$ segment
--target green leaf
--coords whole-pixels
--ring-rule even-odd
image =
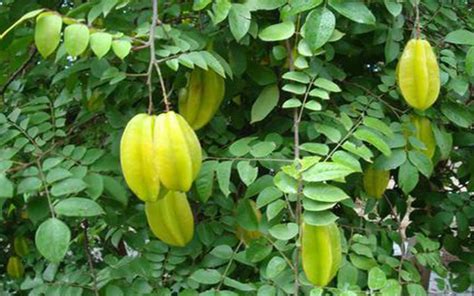
[[[293,22],[289,21],[286,21],[281,23],[272,25],[269,26],[260,31],[259,35],[258,35],[261,40],[266,41],[280,41],[285,40],[290,38],[294,35],[295,31],[295,26]]]
[[[218,163],[217,161],[205,161],[202,165],[198,175],[195,182],[196,187],[199,198],[200,201],[204,203],[211,197],[213,189],[215,171],[217,167]]]
[[[323,202],[339,202],[350,197],[341,189],[335,186],[330,185],[322,183],[312,183],[304,187],[303,194],[307,197],[313,200]]]
[[[324,124],[316,124],[314,125],[316,130],[317,131],[325,135],[330,141],[335,143],[339,141],[342,137],[342,135],[340,131],[336,128],[335,127]]]
[[[197,269],[192,275],[191,273],[190,279],[191,279],[199,283],[209,285],[216,284],[220,281],[222,276],[217,270],[213,269]]]
[[[251,111],[251,124],[262,120],[267,117],[268,114],[274,109],[277,104],[279,100],[279,91],[278,87],[275,83],[274,85],[270,85],[264,88],[260,94],[255,102],[253,103]]]
[[[446,35],[445,40],[445,42],[464,45],[474,45],[474,33],[470,31],[464,29],[461,29],[453,31]]]
[[[474,77],[474,46],[468,50],[468,51],[466,55],[465,62],[465,66],[466,72],[469,76]]]
[[[341,289],[346,285],[350,286],[355,285],[357,284],[358,274],[358,269],[354,267],[351,263],[347,262],[340,268],[340,269],[337,275],[337,286],[340,290]]]
[[[322,106],[319,102],[312,100],[311,100],[307,102],[304,107],[307,109],[314,111],[320,111],[322,110]]]
[[[98,199],[102,194],[104,189],[104,184],[102,176],[98,174],[92,173],[90,173],[83,178],[83,181],[87,184],[87,188],[85,192],[94,200]]]
[[[381,289],[386,285],[387,281],[385,273],[379,268],[378,267],[374,267],[369,271],[368,278],[368,285],[371,290],[377,290]]]
[[[253,146],[252,147],[250,152],[253,157],[260,158],[265,157],[272,153],[275,149],[277,145],[273,142],[267,141],[262,141],[264,142],[259,142]]]
[[[199,11],[204,9],[208,5],[213,1],[210,0],[194,0],[194,2],[192,8],[195,11]]]
[[[128,196],[126,188],[114,178],[109,176],[102,176],[105,192],[111,197],[122,204],[122,205],[126,206],[128,202]]]
[[[231,247],[227,245],[220,245],[216,247],[209,253],[212,255],[218,258],[226,260],[230,259],[232,257],[233,251]]]
[[[419,284],[417,284],[411,283],[407,285],[408,294],[411,296],[426,296],[427,294],[424,288]]]
[[[251,202],[249,199],[243,199],[238,202],[236,219],[238,224],[245,229],[250,231],[257,230],[259,226],[259,222]]]
[[[36,191],[41,188],[42,183],[40,179],[36,177],[30,177],[23,179],[18,185],[17,189],[17,193],[20,194],[32,192]]]
[[[97,32],[90,35],[90,46],[95,55],[100,59],[107,54],[107,52],[111,49],[112,43],[112,37],[113,36],[108,33],[102,32]]]
[[[338,85],[331,81],[327,79],[323,78],[318,78],[314,81],[314,85],[318,87],[322,88],[330,92],[341,92],[341,90]]]
[[[256,202],[257,208],[260,208],[274,201],[283,196],[282,192],[276,188],[272,186],[271,186],[262,190],[259,194]]]
[[[229,190],[230,182],[231,172],[233,161],[227,161],[219,163],[216,169],[217,180],[221,191],[227,197],[230,193],[230,188]]]
[[[100,205],[90,199],[73,197],[68,199],[62,200],[57,204],[55,206],[55,211],[57,214],[72,217],[89,217],[96,216],[104,214],[104,212]]]
[[[300,144],[300,149],[304,151],[310,152],[318,155],[325,156],[329,153],[329,146],[325,144],[317,143],[305,143],[301,145]]]
[[[14,189],[13,184],[4,174],[0,174],[0,199],[3,198],[9,198],[13,197],[13,193]]]
[[[42,170],[45,172],[52,168],[53,168],[59,164],[63,161],[63,158],[61,157],[51,157],[53,158],[48,158],[43,162],[42,166]]]
[[[306,84],[310,82],[310,78],[306,73],[302,72],[294,71],[289,71],[291,72],[287,72],[281,77],[284,79],[293,81],[298,82],[304,84]]]
[[[408,153],[408,157],[410,161],[418,170],[421,173],[428,178],[429,178],[433,171],[433,165],[430,159],[423,153],[419,151],[409,151]]]
[[[407,158],[407,154],[404,149],[395,149],[390,156],[380,155],[376,160],[374,164],[376,169],[385,170],[392,170],[397,168],[403,164],[406,160]]]
[[[303,216],[304,222],[309,224],[312,225],[318,226],[322,226],[330,224],[334,222],[338,219],[338,217],[328,210],[324,211],[316,211],[318,212],[310,211],[305,211]]]
[[[323,181],[334,180],[342,178],[354,172],[351,168],[341,164],[332,162],[322,162],[316,164],[302,174],[303,180],[310,182],[319,182]]]
[[[373,145],[376,148],[386,156],[390,156],[391,152],[390,148],[387,143],[376,134],[368,129],[360,128],[354,132],[354,136],[358,139],[366,142]]]
[[[249,161],[240,161],[237,165],[237,167],[238,173],[242,181],[248,186],[252,183],[254,182],[258,175],[258,167],[253,167],[250,163]]]
[[[309,96],[313,97],[317,97],[320,98],[324,100],[328,100],[330,99],[329,94],[327,91],[320,89],[313,89],[309,92]]]
[[[74,178],[70,178],[65,180],[64,180],[53,185],[51,189],[51,194],[54,196],[60,196],[67,195],[80,192],[80,191],[84,190],[87,186],[85,182],[80,179]]]
[[[288,0],[289,5],[291,8],[291,14],[294,15],[309,10],[318,6],[322,3],[323,3],[323,0]]]
[[[214,25],[218,24],[226,19],[232,6],[230,0],[216,0],[214,4],[213,5],[212,13],[208,12],[211,18]]]
[[[36,232],[35,239],[36,246],[41,255],[42,255],[48,260],[55,263],[59,263],[64,257],[68,249],[71,236],[70,230],[66,224],[60,220],[55,218],[50,218],[42,223],[38,228]]]
[[[397,280],[393,279],[389,279],[387,282],[387,283],[383,289],[381,291],[380,289],[380,294],[385,296],[398,296],[402,295],[402,288],[400,284]]]
[[[470,126],[474,123],[474,114],[462,105],[453,103],[446,103],[442,104],[441,109],[442,113],[452,122],[459,126],[464,128],[468,128]]]
[[[245,137],[234,142],[229,148],[229,152],[233,155],[237,157],[241,157],[245,155],[250,152],[251,147],[250,149],[249,143],[256,139],[256,137]]]
[[[391,138],[394,136],[392,129],[388,126],[382,121],[376,118],[366,116],[363,120],[363,124],[366,126],[376,130],[387,136]]]
[[[282,272],[286,269],[287,265],[286,261],[282,258],[278,256],[274,256],[268,263],[266,269],[266,275],[269,279],[273,279],[275,278]]]
[[[283,172],[278,172],[275,176],[273,180],[274,184],[276,185],[278,189],[285,193],[290,194],[296,194],[297,192],[298,183],[295,179],[290,176],[289,176]]]
[[[301,106],[302,104],[300,100],[295,98],[291,98],[283,103],[282,108],[286,109],[291,108],[296,108]]]
[[[447,132],[444,128],[445,127],[440,128],[436,125],[433,125],[432,128],[435,139],[441,155],[441,159],[448,159],[451,153],[453,146],[453,137],[451,133]]]
[[[246,0],[245,5],[250,8],[249,9],[253,11],[256,10],[273,10],[278,8],[284,5],[288,1],[284,0]]]
[[[71,56],[75,57],[83,53],[87,48],[89,41],[90,36],[89,35],[89,30],[87,26],[83,24],[73,24],[66,27],[64,31],[64,41],[66,52]]]
[[[339,150],[334,153],[331,158],[334,162],[342,164],[351,168],[356,172],[362,172],[362,169],[359,160],[357,159],[351,154],[341,150]]]
[[[36,20],[35,32],[34,41],[35,39],[35,44],[38,50],[43,57],[46,58],[54,52],[58,46],[61,38],[62,20],[61,16],[53,12],[46,12],[39,15]]]
[[[276,217],[287,205],[284,200],[277,200],[268,205],[266,210],[267,220],[269,221]]]
[[[312,211],[322,211],[330,209],[334,207],[337,203],[335,202],[322,202],[313,200],[308,198],[304,198],[303,201],[303,206],[305,210]]]
[[[401,3],[396,2],[396,0],[384,0],[384,2],[385,6],[390,13],[393,17],[397,17],[402,11],[402,7],[403,8]]]
[[[112,49],[115,55],[121,59],[123,60],[130,52],[132,46],[130,42],[127,40],[114,40],[112,43]]]
[[[288,92],[293,94],[302,95],[306,92],[306,87],[307,86],[296,83],[288,83],[290,84],[285,84],[282,89],[283,91]]]
[[[275,238],[281,240],[286,241],[291,239],[297,235],[299,230],[298,225],[295,223],[289,223],[285,224],[279,224],[272,226],[269,230],[270,235],[271,235]]]
[[[329,5],[342,15],[358,23],[373,25],[376,21],[375,17],[370,10],[366,6],[363,1],[356,1],[334,0],[328,0]]]
[[[419,180],[419,176],[418,171],[409,161],[407,161],[402,165],[400,167],[398,173],[398,182],[400,187],[405,194],[409,194],[416,186]]]
[[[336,19],[334,15],[330,10],[325,7],[321,7],[313,10],[308,15],[305,23],[303,27],[304,38],[313,52],[320,48],[325,44],[326,44],[331,37],[335,29]]]
[[[244,4],[233,3],[229,13],[228,19],[230,27],[231,32],[236,40],[239,41],[246,35],[249,30],[251,21],[251,14],[248,8]]]
[[[25,14],[12,25],[3,32],[0,36],[0,40],[4,38],[8,33],[23,22],[31,18],[33,18],[45,10],[44,8],[40,9],[37,9],[29,12]]]

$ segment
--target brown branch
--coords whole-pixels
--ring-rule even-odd
[[[20,75],[33,60],[38,50],[34,47],[30,50],[30,54],[26,61],[13,73],[2,87],[0,90],[0,96],[2,96],[3,97],[9,85]]]
[[[84,219],[81,224],[82,229],[83,227],[84,237],[84,250],[86,254],[90,271],[93,281],[93,290],[96,296],[99,296],[99,291],[97,287],[97,280],[92,258],[90,252],[89,248],[88,229],[88,220]]]

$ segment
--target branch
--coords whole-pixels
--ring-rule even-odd
[[[37,50],[35,47],[30,51],[30,55],[24,63],[14,72],[12,76],[11,75],[5,84],[4,84],[0,90],[0,96],[4,97],[3,96],[6,91],[8,87],[25,69],[33,60],[37,52]]]
[[[93,281],[93,290],[96,296],[99,296],[99,292],[97,286],[97,281],[92,259],[89,248],[88,229],[88,220],[84,219],[81,224],[82,229],[83,227],[84,235],[84,250],[86,254],[90,271]]]

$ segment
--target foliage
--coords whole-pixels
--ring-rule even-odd
[[[474,205],[472,197],[474,176],[474,106],[472,96],[474,77],[474,16],[466,1],[417,1],[253,0],[234,2],[227,0],[158,1],[158,15],[153,15],[152,0],[29,1],[4,0],[0,7],[0,65],[4,69],[0,78],[0,206],[1,269],[6,271],[11,257],[15,259],[15,278],[2,271],[0,289],[3,294],[92,295],[172,295],[281,295],[296,294],[321,295],[323,288],[313,287],[304,276],[300,260],[300,221],[312,225],[327,225],[336,221],[341,230],[343,259],[337,277],[323,290],[338,295],[356,295],[358,291],[386,295],[426,295],[426,270],[439,275],[438,289],[464,291],[472,284]],[[211,122],[197,132],[206,160],[188,196],[196,222],[193,241],[185,247],[171,247],[155,238],[147,226],[144,204],[129,191],[121,172],[119,154],[120,139],[128,120],[151,107],[156,115],[166,109],[161,101],[169,99],[172,110],[178,110],[178,91],[187,85],[187,76],[194,68],[211,69],[225,79],[225,100]],[[404,45],[415,35],[418,9],[421,35],[432,44],[440,66],[441,95],[432,107],[422,112],[413,110],[405,103],[396,85],[396,65]],[[363,172],[369,165],[392,174],[389,186],[381,199],[373,199],[363,191]],[[35,38],[38,15],[51,11],[63,18],[61,40]],[[434,157],[428,157],[410,116],[415,114],[429,118],[436,145]],[[241,243],[235,230],[250,232],[255,239]]]

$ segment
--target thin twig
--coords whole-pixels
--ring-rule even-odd
[[[99,291],[97,285],[97,280],[95,270],[94,268],[92,259],[89,248],[88,229],[88,220],[84,219],[81,224],[84,234],[84,250],[86,254],[90,271],[93,281],[93,290],[96,296],[99,296]]]
[[[8,87],[26,68],[33,60],[37,52],[37,48],[33,48],[29,56],[25,62],[11,75],[7,81],[2,87],[0,90],[0,96],[4,97],[3,96],[6,91]]]
[[[230,259],[223,273],[220,281],[216,289],[219,291],[224,281],[226,276],[230,269],[231,265],[238,250],[239,250],[243,243],[243,241],[242,239],[234,250]]]
[[[310,82],[308,85],[306,92],[305,92],[301,108],[300,109],[298,117],[298,123],[301,122],[302,117],[306,102],[310,92],[313,84],[316,78],[315,76]]]
[[[46,178],[42,169],[40,161],[40,158],[36,158],[36,163],[39,173],[44,189],[46,194],[47,200],[50,210],[52,218],[55,218],[55,213],[48,187],[48,185],[46,181]]]
[[[293,161],[294,160],[286,159],[282,159],[262,158],[247,158],[237,157],[233,158],[229,157],[215,157],[207,156],[209,157],[205,157],[204,160],[227,160],[234,161],[232,160],[241,161],[260,161],[279,162],[283,162],[292,163]]]
[[[295,270],[295,268],[290,259],[279,249],[278,248],[272,240],[266,236],[262,236],[280,253],[280,254],[286,262],[291,269],[294,270]]]

